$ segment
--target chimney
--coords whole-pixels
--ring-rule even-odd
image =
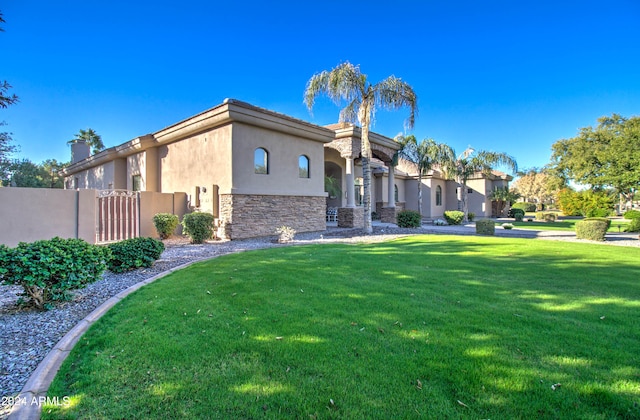
[[[78,162],[87,158],[90,156],[90,146],[86,141],[82,140],[77,140],[71,144],[71,164]]]

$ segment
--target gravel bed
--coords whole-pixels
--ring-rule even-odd
[[[102,303],[130,286],[183,264],[234,252],[278,246],[274,238],[258,238],[249,240],[219,241],[198,245],[190,244],[185,238],[176,238],[165,241],[166,249],[153,267],[120,274],[105,272],[101,280],[75,292],[72,300],[57,305],[54,309],[43,312],[17,306],[17,300],[22,288],[13,286],[0,286],[0,323],[2,330],[0,337],[0,398],[18,395],[31,374],[56,343],[73,327]],[[395,227],[375,226],[372,235],[362,236],[359,229],[345,229],[329,228],[326,232],[298,234],[292,244],[343,242],[376,242],[417,233],[474,234],[474,229],[459,227],[425,227],[421,229],[403,229]],[[605,242],[612,245],[640,246],[640,240],[627,236],[621,236]],[[532,236],[530,231],[505,231],[497,229],[496,236]],[[541,238],[543,239],[575,240],[575,237],[560,234]],[[8,415],[7,407],[0,405],[0,420]]]

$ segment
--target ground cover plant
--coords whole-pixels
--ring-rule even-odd
[[[522,229],[545,230],[571,231],[575,231],[575,227],[576,223],[584,219],[578,218],[573,219],[561,219],[554,222],[550,222],[534,221],[530,222],[526,221],[520,221],[510,222],[515,228]],[[621,219],[612,220],[612,221],[607,232],[624,232],[630,221]]]
[[[82,337],[61,368],[47,395],[72,398],[70,407],[45,406],[42,418],[476,418],[638,418],[640,414],[640,331],[637,327],[640,292],[638,277],[640,249],[577,243],[490,237],[464,237],[434,235],[413,237],[377,244],[344,244],[283,247],[224,256],[171,274],[125,298]]]

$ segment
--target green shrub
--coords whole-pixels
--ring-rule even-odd
[[[397,213],[396,219],[398,227],[405,228],[416,228],[421,226],[422,222],[421,216],[420,216],[419,212],[411,210],[404,210]]]
[[[5,247],[0,248],[0,260],[1,264],[0,275],[4,284],[10,284],[22,286],[24,290],[23,296],[28,298],[28,303],[40,309],[48,309],[52,308],[52,302],[68,300],[70,296],[68,291],[80,288],[99,279],[106,268],[107,261],[111,256],[108,248],[90,244],[80,239],[63,239],[56,237],[49,240],[42,240],[29,243],[19,243],[17,247],[12,249]]]
[[[626,212],[625,212],[623,217],[626,219],[630,220],[635,219],[639,219],[640,217],[640,211],[636,210],[630,210]]]
[[[467,216],[467,217],[469,221],[473,221],[475,217],[475,213],[471,212],[469,212]]]
[[[444,216],[447,222],[451,225],[460,225],[464,218],[464,213],[461,211],[444,211]]]
[[[179,223],[179,219],[177,215],[172,214],[168,213],[159,213],[153,216],[153,221],[154,225],[161,239],[166,239],[172,236]]]
[[[495,223],[493,220],[489,219],[478,219],[476,222],[476,233],[482,235],[494,235],[495,233]]]
[[[606,223],[607,225],[607,231],[611,226],[612,220],[608,218],[604,217],[592,217],[583,219],[588,221],[591,220],[601,221]]]
[[[109,244],[108,247],[112,253],[108,265],[109,270],[116,273],[120,273],[142,267],[150,267],[160,256],[164,250],[164,245],[161,241],[151,238],[140,237],[125,240],[118,242]]]
[[[521,202],[517,202],[512,205],[511,208],[521,209],[525,212],[535,212],[536,210],[536,205],[535,203]]]
[[[595,219],[583,219],[585,220],[578,221],[575,226],[576,228],[576,237],[579,239],[584,239],[598,241],[604,241],[606,233],[608,229],[608,224],[606,221]]]
[[[518,213],[517,212],[514,216],[515,221],[519,222],[523,221],[523,217],[524,217],[522,214]]]
[[[540,211],[535,213],[536,220],[538,220],[548,222],[555,222],[557,218],[557,217],[556,213],[550,212],[544,212]]]
[[[182,222],[184,233],[191,238],[192,243],[203,243],[204,241],[212,238],[214,233],[214,217],[211,213],[194,212],[185,215]]]
[[[517,208],[511,207],[508,213],[508,217],[517,218],[517,216],[519,216],[521,221],[523,217],[524,219],[525,212],[523,209],[519,208],[515,207]]]
[[[640,218],[633,218],[625,228],[625,232],[640,232]]]
[[[594,217],[606,217],[612,214],[612,210],[608,208],[597,208],[593,207],[595,208],[587,208],[585,211],[585,217],[591,218]]]

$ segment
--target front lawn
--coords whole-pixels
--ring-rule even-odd
[[[520,222],[508,221],[510,223],[516,228],[524,229],[543,230],[575,231],[575,223],[583,219],[560,219],[555,222],[534,221],[528,222],[525,217],[525,221]],[[608,231],[612,233],[624,232],[626,226],[629,222],[629,220],[617,219],[612,221],[611,225]]]
[[[538,240],[430,235],[374,244],[341,244],[286,247],[228,255],[176,272],[130,295],[98,321],[77,344],[49,389],[49,397],[71,397],[71,406],[44,408],[42,418],[467,418],[471,419],[554,418],[640,418],[640,330],[638,326],[640,303],[640,249]]]

